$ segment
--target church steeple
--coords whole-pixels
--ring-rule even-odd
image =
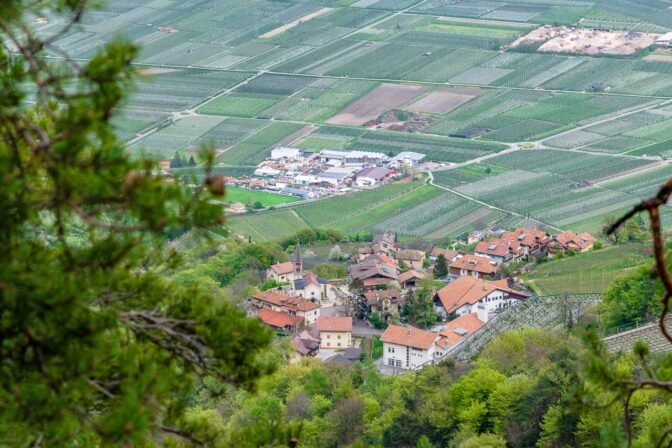
[[[297,243],[294,255],[294,271],[295,277],[299,277],[303,275],[303,266],[301,254],[300,242],[298,240]]]

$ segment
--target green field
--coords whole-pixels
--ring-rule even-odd
[[[234,203],[239,202],[246,205],[260,202],[263,207],[267,207],[299,201],[300,199],[295,197],[267,192],[263,191],[253,190],[237,187],[227,186],[225,200],[228,203]]]
[[[295,233],[301,230],[309,227],[293,210],[289,209],[280,210],[233,216],[228,218],[225,225],[232,231],[250,237],[255,241],[262,241],[278,239]]]
[[[233,116],[250,118],[256,116],[262,111],[274,104],[277,100],[266,97],[257,97],[238,95],[230,95],[221,97],[210,103],[198,109],[198,112],[202,114]]]
[[[650,257],[644,255],[645,243],[631,243],[610,247],[600,250],[583,253],[557,260],[553,260],[535,267],[526,282],[530,283],[541,295],[548,295],[569,293],[603,292],[616,277],[649,261]]]

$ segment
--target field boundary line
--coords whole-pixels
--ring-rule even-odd
[[[525,218],[525,215],[511,210],[504,209],[469,196],[457,191],[441,185],[434,183],[433,173],[429,171],[430,179],[429,184],[469,200],[491,209],[495,210],[516,216],[520,217]],[[557,231],[562,231],[563,229],[545,222],[541,221],[535,217],[534,219],[551,228]]]
[[[180,111],[169,113],[169,117],[159,123],[152,124],[150,127],[142,131],[132,139],[126,142],[126,146],[129,146],[140,141],[162,129],[161,125],[164,123],[168,126],[184,118],[191,116],[195,116],[195,109],[216,99],[230,92],[243,85],[262,74],[262,71],[249,76],[240,82],[200,102],[196,102],[189,107]],[[188,115],[183,115],[183,113],[188,113]]]

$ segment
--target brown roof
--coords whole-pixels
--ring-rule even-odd
[[[492,238],[488,241],[482,241],[476,244],[475,252],[500,257],[509,257],[522,252],[521,244],[516,240],[504,240],[497,238]]]
[[[502,240],[507,240],[518,241],[521,245],[529,247],[539,244],[547,244],[550,240],[550,235],[546,232],[534,229],[524,228],[517,228],[515,232],[508,231],[503,233],[501,237]]]
[[[373,277],[385,277],[396,280],[398,276],[397,268],[392,260],[383,255],[369,255],[357,265],[349,266],[350,274],[353,279],[360,279],[364,280]]]
[[[425,257],[425,252],[419,250],[409,249],[397,250],[394,257],[399,260],[422,261]]]
[[[257,317],[258,317],[265,323],[270,326],[278,328],[284,328],[288,326],[294,327],[300,323],[304,318],[297,316],[290,316],[284,312],[279,312],[268,308],[264,308],[257,313]]]
[[[431,256],[437,257],[440,255],[444,255],[444,256],[449,262],[453,259],[458,255],[458,251],[451,250],[449,249],[437,248],[433,248],[431,252]]]
[[[555,236],[554,239],[559,243],[564,246],[568,246],[570,244],[574,244],[582,249],[588,248],[594,244],[595,239],[590,233],[586,232],[578,234],[572,231],[566,231],[562,233]]]
[[[382,262],[391,267],[396,269],[397,267],[397,265],[395,261],[389,257],[383,254],[380,254],[376,255]]]
[[[281,275],[288,274],[293,272],[294,266],[292,262],[288,261],[287,262],[279,263],[271,266],[271,268],[275,273],[277,275]]]
[[[379,300],[389,299],[393,303],[397,303],[401,301],[401,295],[398,290],[390,289],[385,290],[367,291],[364,295],[368,304],[372,306],[377,304]]]
[[[379,286],[383,285],[387,285],[391,283],[393,279],[387,278],[367,278],[362,281],[363,285],[366,287]]]
[[[318,308],[321,306],[306,299],[290,296],[286,294],[271,290],[255,293],[251,298],[267,303],[295,311],[302,311],[304,312],[313,310]]]
[[[427,349],[431,348],[438,335],[432,332],[414,328],[390,325],[381,336],[380,340],[384,342],[423,349]]]
[[[463,269],[473,271],[488,275],[496,273],[498,264],[496,261],[486,257],[476,255],[466,254],[450,263],[450,268]]]
[[[326,316],[319,316],[317,323],[317,330],[321,332],[352,332],[352,317]]]
[[[449,322],[440,333],[442,345],[445,348],[456,343],[465,337],[473,333],[482,327],[485,324],[477,318],[477,313],[469,313],[461,316]]]
[[[423,274],[413,270],[409,270],[399,275],[398,280],[401,284],[413,278],[424,279],[427,277]]]
[[[493,292],[497,290],[511,294],[517,297],[524,294],[504,286],[500,282],[496,283],[483,280],[470,276],[462,276],[439,290],[436,295],[447,312],[450,313],[455,311],[465,304],[475,304],[481,299]]]

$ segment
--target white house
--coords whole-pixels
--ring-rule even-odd
[[[382,335],[380,339],[384,345],[383,349],[384,363],[388,366],[404,369],[412,369],[421,365],[433,359],[436,347],[435,342],[439,337],[437,333],[409,327],[390,325]]]
[[[450,314],[455,314],[459,316],[476,313],[479,320],[486,323],[494,311],[511,306],[520,300],[527,298],[527,294],[509,288],[505,280],[495,281],[486,281],[470,276],[462,276],[439,290],[436,294],[434,300],[434,309],[445,318]]]
[[[317,277],[313,272],[307,272],[301,277],[294,279],[292,294],[320,304],[323,300],[332,301],[336,298],[335,293],[333,290],[333,285],[330,284],[327,279]]]
[[[409,151],[402,151],[391,159],[390,165],[396,167],[400,167],[404,165],[411,166],[415,166],[419,163],[425,158],[425,154]]]
[[[283,146],[272,149],[270,159],[275,160],[297,160],[302,158],[302,151],[297,148],[284,147]]]
[[[287,261],[289,262],[278,263],[271,266],[267,271],[267,277],[272,279],[280,283],[291,282],[295,280],[294,271],[294,265],[291,261]]]
[[[347,348],[351,347],[352,343],[352,317],[328,316],[319,316],[317,323],[317,328],[320,338],[320,348],[328,348],[332,349]]]

